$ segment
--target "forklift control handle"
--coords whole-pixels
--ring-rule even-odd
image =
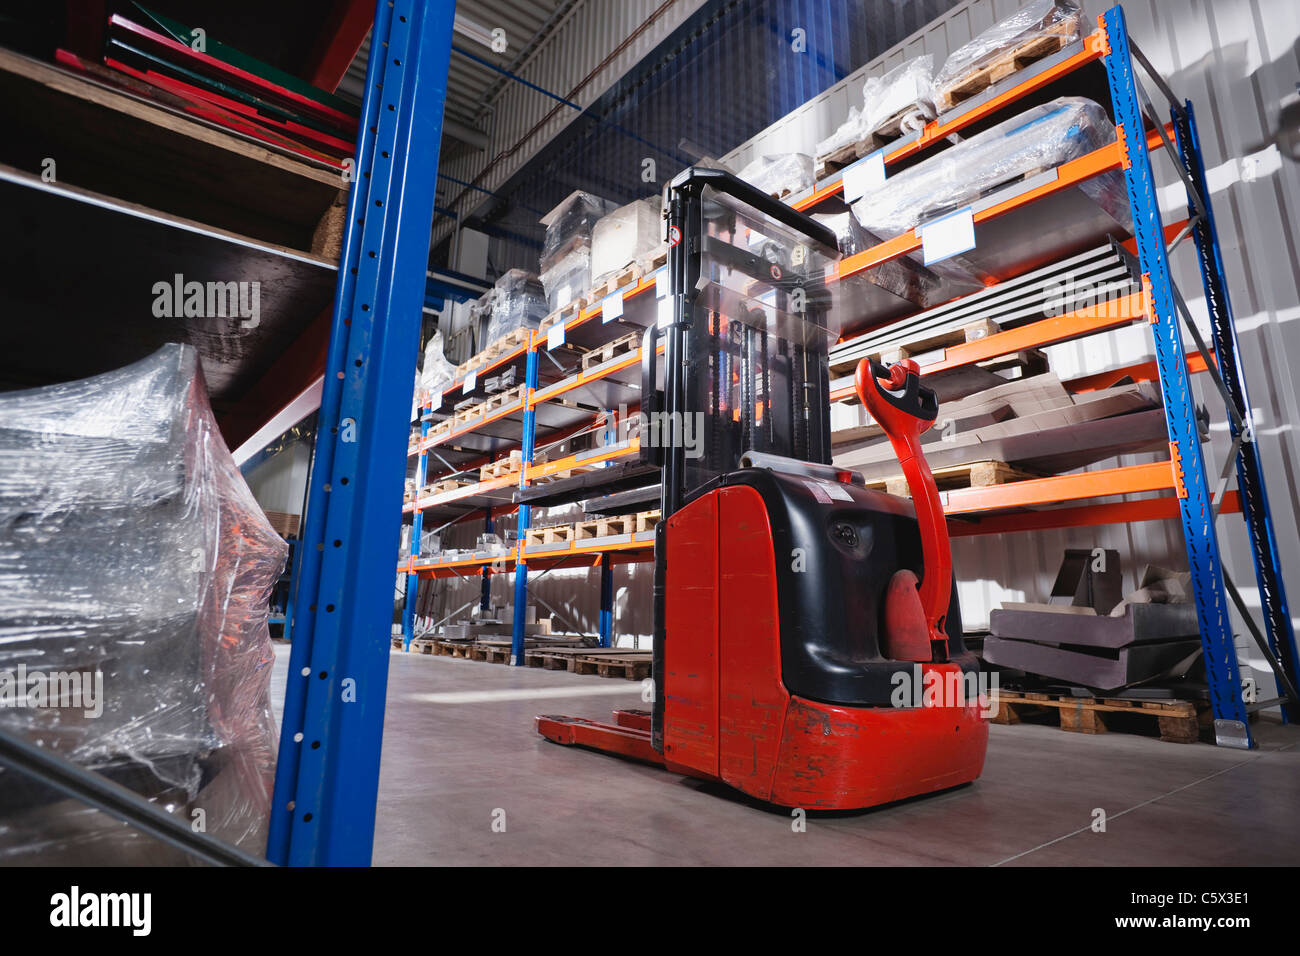
[[[942,505],[934,478],[924,457],[920,436],[934,425],[938,412],[937,396],[933,390],[921,385],[918,364],[906,358],[888,367],[868,357],[859,363],[855,378],[856,391],[863,404],[888,437],[900,463],[912,497],[921,536],[924,570],[919,592],[935,660],[947,660],[946,617],[949,605],[952,577],[951,549]]]

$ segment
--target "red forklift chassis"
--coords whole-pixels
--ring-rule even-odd
[[[580,745],[664,766],[674,772],[724,783],[767,803],[828,810],[864,808],[970,783],[981,774],[989,735],[978,692],[978,662],[962,643],[947,533],[938,493],[921,451],[919,437],[937,418],[936,396],[922,386],[914,363],[861,363],[855,384],[863,403],[891,440],[916,503],[862,487],[852,474],[831,467],[825,345],[834,306],[826,277],[834,272],[834,239],[820,225],[724,173],[689,169],[670,185],[669,221],[686,238],[669,258],[676,319],[669,329],[662,402],[668,413],[704,408],[707,455],[693,463],[672,447],[663,451],[663,515],[656,542],[655,712],[616,711],[613,723],[540,715],[537,731],[556,743]],[[654,358],[644,373],[643,411],[656,406]]]

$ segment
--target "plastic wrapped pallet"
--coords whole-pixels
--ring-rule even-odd
[[[762,155],[752,161],[739,172],[738,176],[764,192],[780,198],[811,189],[814,183],[813,157],[799,153]]]
[[[957,88],[966,83],[977,73],[1004,57],[1024,49],[1035,40],[1059,37],[1065,42],[1072,42],[1080,38],[1083,13],[1080,4],[1074,0],[1034,0],[1016,13],[992,26],[953,52],[934,78],[936,103],[940,111],[948,109],[964,98],[958,95]],[[1013,70],[1015,63],[1008,63],[1008,68]]]
[[[850,106],[847,118],[830,136],[818,142],[816,146],[815,154],[819,162],[826,157],[847,146],[854,144],[863,138],[863,128],[862,111],[855,106]]]
[[[268,599],[288,552],[248,489],[215,424],[194,348],[172,344],[126,368],[80,381],[0,395],[0,702],[0,726],[134,790],[189,822],[202,810],[206,831],[258,855],[264,850],[276,749],[268,691],[274,656],[267,629]],[[7,863],[179,863],[188,857],[13,770],[0,768],[0,861]],[[40,687],[61,692],[43,697]]]
[[[543,286],[536,275],[521,269],[511,269],[497,280],[493,289],[491,314],[484,340],[486,344],[492,344],[515,330],[522,328],[536,329],[548,311]]]
[[[866,230],[888,239],[926,221],[963,206],[995,188],[1080,157],[1114,141],[1116,131],[1105,110],[1093,100],[1075,97],[1062,97],[1024,112],[887,179],[885,184],[853,204],[854,215]],[[1122,176],[1113,170],[1083,182],[1079,188],[1105,208],[1118,222],[1129,221]]]
[[[539,263],[542,274],[551,270],[562,259],[580,247],[590,250],[592,231],[599,220],[614,209],[614,205],[606,200],[583,191],[575,191],[548,213],[540,222],[547,228]]]
[[[420,376],[420,388],[434,395],[439,394],[451,384],[455,377],[456,366],[446,359],[443,349],[443,340],[441,331],[435,331],[426,345],[423,358],[423,364]]]
[[[880,77],[869,77],[864,84],[864,108],[860,119],[863,136],[881,130],[885,139],[892,138],[893,134],[910,132],[921,128],[928,119],[934,116],[932,80],[933,55],[925,54],[909,60]],[[901,115],[898,125],[890,122]]]
[[[590,245],[584,245],[576,248],[553,264],[551,268],[542,273],[541,279],[547,298],[548,311],[555,311],[580,298],[584,298],[592,283]]]
[[[663,232],[660,197],[656,196],[628,204],[602,217],[593,229],[591,254],[592,286],[602,285],[621,270],[654,253],[660,246]]]
[[[846,329],[856,329],[862,320],[883,319],[902,312],[932,307],[955,295],[973,291],[981,286],[983,282],[956,264],[943,263],[928,268],[908,255],[894,258],[842,280],[836,292],[838,304]],[[814,214],[813,218],[829,228],[836,234],[838,247],[842,256],[851,256],[877,245],[880,239],[862,227],[852,212],[834,214]],[[868,285],[891,295],[895,301],[893,309],[888,305],[889,301],[867,289]]]

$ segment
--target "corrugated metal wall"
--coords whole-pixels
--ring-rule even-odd
[[[1300,462],[1296,431],[1300,405],[1292,369],[1300,358],[1300,228],[1300,93],[1300,5],[1290,0],[1137,0],[1124,4],[1132,34],[1175,91],[1194,100],[1198,113],[1212,194],[1286,576],[1293,602],[1300,600],[1300,504],[1295,479]],[[1181,534],[1175,522],[1151,522],[1134,525],[957,540],[954,550],[967,628],[983,627],[989,610],[1004,600],[1045,600],[1064,547],[1116,547],[1124,557],[1131,585],[1144,563],[1186,566]],[[972,0],[939,17],[905,41],[726,156],[740,165],[758,150],[787,151],[826,136],[844,119],[850,102],[860,103],[862,80],[922,52],[933,53],[938,66],[951,50],[1021,6],[1014,0]],[[1062,378],[1135,362],[1153,355],[1147,330],[1135,328],[1049,349],[1052,366]],[[598,608],[597,577],[587,572],[556,572],[542,581],[537,593],[559,608],[562,600],[581,626],[594,629]],[[649,568],[620,571],[618,632],[649,634]],[[1225,561],[1249,602],[1258,607],[1244,529],[1236,515],[1219,520]],[[1216,475],[1226,449],[1222,404],[1197,376],[1198,402],[1209,406],[1216,422],[1206,467]],[[1175,276],[1195,315],[1206,313],[1190,247],[1175,254]],[[1168,162],[1156,161],[1166,213],[1181,217],[1184,202]],[[1238,641],[1242,659],[1261,671],[1264,664],[1246,641]],[[1155,459],[1129,457],[1097,467]],[[585,574],[585,585],[557,577]],[[503,581],[495,601],[509,603]],[[1098,14],[1105,7],[1092,4],[1087,12]]]
[[[586,108],[595,102],[608,88],[703,4],[704,0],[586,0],[575,7],[556,28],[552,36],[516,72],[522,79]],[[489,127],[490,144],[487,153],[473,153],[444,162],[439,172],[453,180],[474,184],[478,189],[470,190],[452,185],[447,205],[464,215],[481,203],[485,190],[493,192],[580,113],[520,83],[510,83],[497,101]],[[447,236],[455,223],[445,216],[435,221],[433,240],[435,244]],[[611,54],[640,29],[640,33],[620,51]],[[597,74],[579,88],[594,70]]]

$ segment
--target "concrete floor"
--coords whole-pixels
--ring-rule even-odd
[[[1257,723],[1258,750],[1247,752],[1201,744],[1181,745],[1127,734],[1079,735],[1040,725],[993,726],[984,775],[971,786],[866,812],[809,815],[805,832],[793,832],[789,811],[765,808],[727,789],[589,751],[556,745],[535,735],[532,717],[542,712],[606,719],[614,707],[642,707],[639,683],[396,652],[392,653],[373,861],[377,865],[770,865],[1258,865],[1300,864],[1300,728]],[[275,689],[281,693],[289,648],[278,645]],[[1105,834],[1091,830],[1095,807],[1108,817]],[[505,832],[492,829],[504,812]]]

